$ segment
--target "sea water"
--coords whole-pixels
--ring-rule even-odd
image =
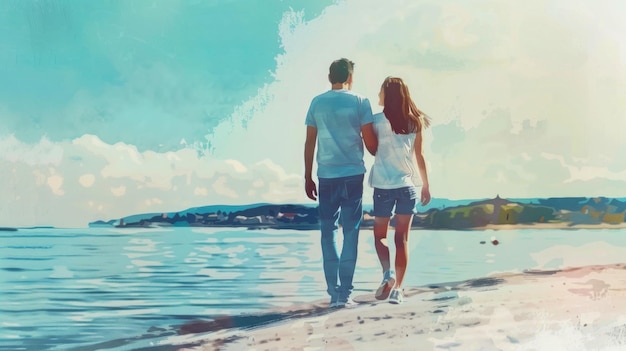
[[[258,313],[289,305],[326,299],[318,231],[262,230],[175,227],[163,229],[94,228],[78,229],[22,229],[16,232],[0,232],[0,350],[130,350],[149,349],[169,336],[176,335],[181,325],[195,321],[208,321],[219,316]],[[626,255],[626,231],[619,229],[577,230],[525,230],[500,231],[439,231],[413,230],[410,235],[410,260],[405,286],[435,285],[481,277],[498,272],[519,272],[530,269],[554,269],[581,265],[621,263]],[[373,292],[379,284],[382,274],[374,248],[371,229],[361,231],[358,263],[354,282],[356,295]],[[492,238],[498,239],[499,245],[492,245]]]

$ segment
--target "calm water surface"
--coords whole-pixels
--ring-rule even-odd
[[[237,315],[262,311],[295,303],[325,299],[318,231],[270,231],[211,228],[125,229],[90,228],[86,229],[35,229],[0,233],[0,350],[118,350],[149,349],[167,337],[176,334],[178,326],[194,320],[208,320],[220,315]],[[406,285],[415,286],[458,281],[500,272],[522,271],[526,269],[551,269],[577,265],[621,263],[626,255],[626,231],[617,230],[559,230],[467,231],[415,231],[411,233],[411,256]],[[374,250],[371,230],[363,230],[355,282],[356,294],[369,293],[377,287],[381,274]],[[489,244],[493,236],[501,242],[496,246]]]

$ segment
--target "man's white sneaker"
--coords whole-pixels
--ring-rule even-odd
[[[336,307],[339,308],[353,308],[359,305],[359,304],[350,298],[346,301],[338,301]]]

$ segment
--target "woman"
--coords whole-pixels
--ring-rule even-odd
[[[384,80],[379,95],[379,105],[383,106],[383,112],[374,115],[374,127],[378,140],[378,147],[375,157],[375,161],[370,173],[369,183],[374,189],[374,226],[375,248],[381,264],[383,273],[383,281],[374,296],[381,301],[389,297],[390,302],[396,304],[402,303],[404,299],[402,287],[408,261],[408,235],[415,212],[418,188],[421,184],[421,202],[424,206],[430,202],[429,185],[422,148],[422,129],[429,126],[429,118],[419,110],[411,99],[408,87],[401,78],[389,77]],[[396,247],[395,272],[391,270],[389,249],[387,245],[387,232],[394,207],[395,207],[395,243]]]

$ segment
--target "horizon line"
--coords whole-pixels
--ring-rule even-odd
[[[303,205],[308,206],[315,205],[319,205],[318,201],[311,201],[306,203],[290,202],[277,203],[267,202],[260,202],[240,204],[213,204],[194,206],[186,208],[182,210],[174,211],[160,211],[139,213],[131,214],[114,219],[105,220],[99,219],[88,221],[85,226],[57,226],[46,224],[37,224],[21,226],[10,226],[0,225],[0,232],[4,231],[8,232],[14,229],[79,229],[90,228],[90,224],[96,222],[105,222],[137,216],[164,213],[175,213],[184,212],[189,210],[203,207],[220,206],[234,206],[275,205]],[[617,197],[600,195],[601,196],[562,196],[540,197],[502,197],[498,194],[493,197],[452,199],[440,197],[433,197],[428,205],[422,205],[418,202],[415,207],[426,207],[430,206],[433,200],[458,201],[476,201],[494,199],[499,198],[503,199],[524,200],[538,200],[561,199],[565,199],[582,198],[587,199],[602,198],[626,201],[626,196]],[[373,203],[362,203],[362,206],[373,206]]]

